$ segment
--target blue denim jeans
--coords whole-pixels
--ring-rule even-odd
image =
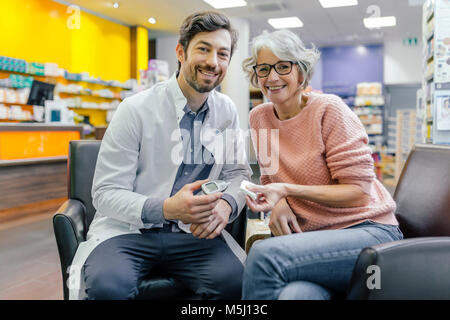
[[[362,249],[379,244],[403,239],[403,235],[397,226],[376,223],[368,220],[360,224],[343,229],[335,230],[314,231],[270,238],[256,243],[252,247],[247,258],[244,271],[242,298],[248,300],[274,300],[279,299],[298,300],[311,299],[315,300],[330,299],[337,294],[346,294],[356,260]]]

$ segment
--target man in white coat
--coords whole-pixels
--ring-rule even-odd
[[[235,106],[231,99],[215,90],[225,76],[237,39],[227,17],[217,12],[200,12],[189,16],[182,24],[176,52],[180,69],[169,79],[124,100],[119,106],[106,132],[101,145],[94,176],[92,192],[96,213],[88,231],[86,242],[80,244],[70,270],[69,286],[70,298],[107,299],[134,299],[138,294],[138,282],[156,268],[163,269],[165,273],[180,280],[185,286],[206,299],[240,299],[244,253],[224,228],[238,216],[245,204],[245,196],[238,191],[241,181],[250,177],[251,171],[246,159]],[[202,183],[219,179],[229,184],[226,189],[213,194],[201,194]]]

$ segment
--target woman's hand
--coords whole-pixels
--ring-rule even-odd
[[[271,211],[280,200],[286,196],[285,185],[282,183],[272,183],[263,186],[257,185],[248,185],[247,189],[257,194],[257,198],[255,201],[248,196],[246,196],[247,204],[253,212],[267,212]]]
[[[302,232],[300,227],[298,224],[296,216],[288,204],[286,198],[282,198],[274,207],[270,216],[269,228],[274,236],[288,235],[294,233],[298,233]]]

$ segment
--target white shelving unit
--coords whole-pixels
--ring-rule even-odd
[[[395,181],[397,182],[399,178],[405,162],[411,149],[415,142],[416,136],[416,111],[414,110],[402,109],[404,110],[398,110],[396,114],[396,136],[395,169]]]
[[[423,68],[422,93],[422,98],[417,98],[417,106],[416,110],[418,131],[417,141],[436,144],[450,144],[450,2],[446,0],[427,0],[423,6]]]

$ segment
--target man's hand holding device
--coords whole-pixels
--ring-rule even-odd
[[[210,196],[214,196],[220,194],[220,196],[211,212],[210,216],[208,221],[200,223],[192,223],[190,229],[190,230],[195,237],[201,238],[212,239],[220,235],[222,231],[228,223],[229,218],[232,209],[228,202],[220,198],[223,194],[222,192],[228,187],[229,183],[224,181],[219,180],[211,181],[207,180],[203,180],[203,182],[201,185],[202,190],[206,195]]]
[[[208,182],[208,179],[196,181],[190,184],[187,184],[174,195],[163,202],[163,210],[164,218],[168,220],[173,219],[179,220],[186,224],[191,223],[199,224],[209,222],[214,209],[222,196],[222,192],[218,192],[202,195],[194,195],[194,191],[195,191],[201,188],[202,184]]]

